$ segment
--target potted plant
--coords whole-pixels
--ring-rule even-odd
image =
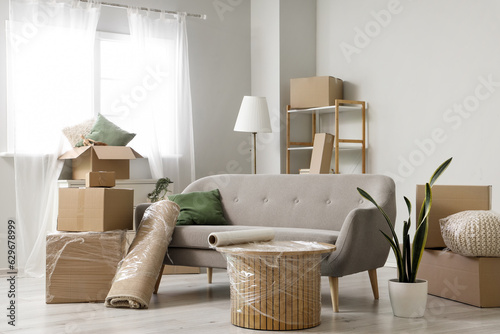
[[[147,195],[148,199],[153,203],[164,199],[168,191],[168,188],[169,184],[174,183],[167,177],[163,178],[160,178],[156,183],[155,188],[152,192]]]
[[[440,165],[436,170],[429,181],[425,186],[425,197],[420,210],[416,224],[416,228],[412,243],[410,243],[410,237],[409,232],[411,225],[411,203],[406,196],[404,197],[408,210],[409,215],[408,220],[404,222],[401,247],[392,222],[388,216],[372,197],[364,190],[357,188],[362,197],[374,204],[384,217],[391,230],[391,236],[381,230],[381,232],[390,244],[396,258],[398,273],[398,278],[389,281],[389,293],[394,315],[401,317],[421,317],[424,315],[427,298],[427,281],[423,280],[417,279],[417,273],[427,239],[428,229],[428,216],[431,208],[432,200],[432,187],[435,182],[451,163],[452,157]]]

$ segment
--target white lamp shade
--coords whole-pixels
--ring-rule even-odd
[[[234,128],[234,131],[255,133],[260,132],[268,133],[272,132],[271,127],[267,101],[265,97],[248,96],[244,96],[237,118]]]

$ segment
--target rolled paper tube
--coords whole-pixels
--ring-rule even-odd
[[[274,230],[269,228],[263,229],[254,229],[234,231],[220,232],[215,232],[210,234],[208,238],[208,242],[210,247],[214,247],[253,242],[270,241],[274,239],[275,234]]]

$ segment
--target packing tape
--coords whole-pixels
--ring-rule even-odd
[[[85,197],[86,191],[83,190],[85,189],[78,189],[78,195],[77,216],[76,218],[77,222],[77,228],[80,232],[84,229],[85,209]]]

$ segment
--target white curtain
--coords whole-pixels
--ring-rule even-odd
[[[130,94],[136,103],[128,118],[129,124],[128,128],[134,128],[137,134],[134,144],[142,155],[147,156],[153,178],[169,177],[174,183],[174,190],[179,191],[193,181],[195,176],[194,167],[194,151],[191,100],[186,23],[186,15],[182,13],[174,16],[163,13],[156,15],[133,8],[129,8],[128,15],[131,38],[134,43],[138,61],[141,65],[143,75],[139,77]]]
[[[15,170],[18,261],[18,269],[27,276],[42,276],[45,271],[45,234],[55,230],[57,199],[57,181],[62,165],[57,159],[64,149],[69,148],[61,132],[63,127],[77,123],[93,116],[93,49],[100,6],[92,1],[85,3],[74,0],[10,0],[10,13],[7,27],[8,55],[8,117],[13,117],[14,133],[14,156]]]

